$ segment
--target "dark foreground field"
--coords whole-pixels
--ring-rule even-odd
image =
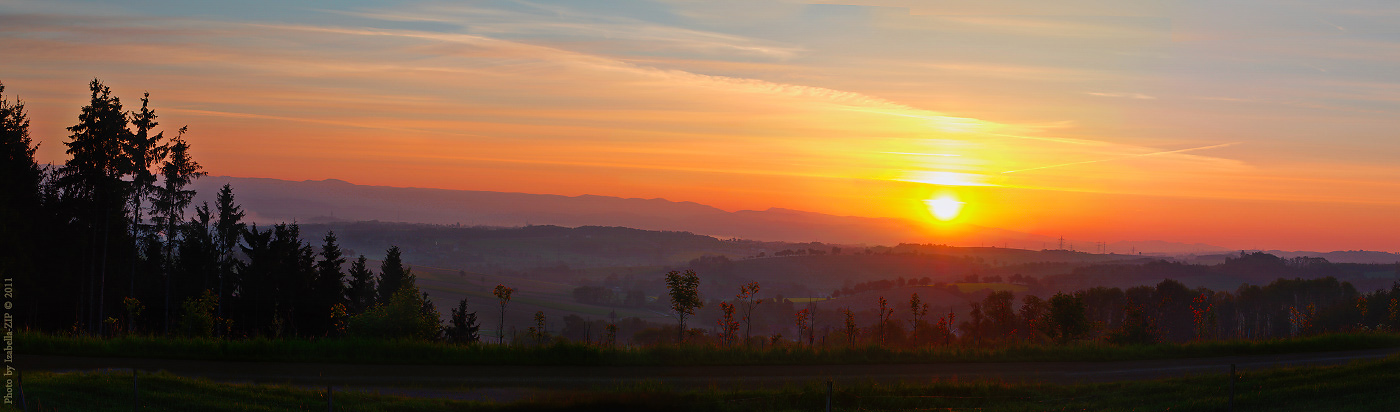
[[[485,345],[462,346],[394,341],[336,340],[311,341],[289,340],[218,341],[145,338],[95,339],[23,334],[18,361],[30,410],[117,410],[186,410],[329,410],[353,411],[486,410],[823,410],[827,383],[832,381],[835,410],[981,409],[986,410],[1222,410],[1228,405],[1230,364],[1244,377],[1237,383],[1239,410],[1383,410],[1400,408],[1400,347],[1391,333],[1327,335],[1271,341],[1223,341],[1119,347],[1091,342],[1060,346],[950,347],[918,351],[901,351],[877,347],[823,350],[792,348],[756,349],[693,347],[600,348],[584,345],[529,347]]]
[[[893,384],[879,374],[866,378],[854,374],[837,376],[830,399],[834,410],[975,410],[996,411],[1047,410],[1187,410],[1227,410],[1231,398],[1227,361],[1243,362],[1236,384],[1235,410],[1343,410],[1367,411],[1400,409],[1400,355],[1328,366],[1268,367],[1266,360],[1218,359],[1184,362],[1175,370],[1165,365],[1144,365],[1140,362],[1116,362],[1093,365],[1057,364],[967,364],[958,367],[999,369],[1012,375],[1012,380],[992,379],[991,374],[909,377]],[[131,370],[109,370],[90,372],[27,372],[23,387],[31,410],[90,411],[130,411],[137,402],[141,410],[226,411],[328,410],[332,402],[336,411],[543,410],[628,410],[713,411],[824,410],[827,400],[826,376],[815,375],[741,388],[670,383],[663,378],[613,382],[589,381],[566,386],[543,384],[533,389],[490,389],[469,385],[457,389],[463,392],[506,394],[515,399],[485,402],[422,397],[443,391],[400,387],[400,394],[380,394],[348,384],[337,384],[329,400],[323,386],[226,383],[204,378],[186,378],[169,372],[141,373],[134,379]],[[1038,378],[1019,380],[1013,369],[1050,370],[1069,367],[1079,372],[1046,373]],[[715,381],[738,380],[762,372],[731,368],[732,377],[712,376]],[[484,380],[502,370],[468,370],[463,375],[479,375]],[[1311,361],[1336,362],[1345,356],[1314,354]],[[540,382],[572,380],[567,376],[544,377]],[[842,367],[890,368],[894,365],[846,365]],[[293,371],[298,365],[282,365],[276,371]],[[1176,377],[1138,381],[1151,375]],[[377,379],[371,376],[359,376],[368,383]],[[386,376],[384,384],[398,379]],[[558,368],[553,373],[577,368]],[[1356,353],[1347,356],[1376,356]]]
[[[165,371],[180,376],[206,378],[214,381],[342,387],[385,391],[428,390],[459,399],[476,399],[473,388],[492,387],[546,389],[585,389],[601,386],[657,383],[678,388],[719,388],[728,389],[773,388],[827,379],[842,384],[871,383],[892,384],[955,380],[997,380],[1011,382],[1071,383],[1099,383],[1129,380],[1145,380],[1218,373],[1234,365],[1243,372],[1281,366],[1332,365],[1357,360],[1378,359],[1400,352],[1397,348],[1352,351],[1104,362],[1020,362],[798,365],[614,366],[408,365],[212,361],[167,359],[111,358],[24,355],[18,361],[26,372],[113,370]],[[456,397],[452,389],[468,388]]]

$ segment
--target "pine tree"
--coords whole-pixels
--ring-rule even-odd
[[[376,303],[376,296],[374,276],[373,272],[367,268],[367,261],[365,255],[360,255],[357,260],[352,263],[349,272],[350,279],[347,294],[349,311],[351,315],[357,315],[363,313]]]
[[[451,325],[446,329],[446,336],[449,341],[453,343],[464,344],[469,344],[478,342],[480,338],[476,312],[467,312],[467,298],[463,298],[459,303],[457,307],[452,309]]]
[[[316,302],[316,308],[328,311],[336,305],[343,305],[347,302],[344,275],[341,270],[346,261],[341,250],[336,242],[337,240],[333,232],[328,232],[324,238],[320,259],[316,264],[316,274],[313,291]]]
[[[179,226],[181,242],[176,253],[172,294],[172,301],[183,302],[187,299],[199,298],[207,292],[212,295],[217,287],[217,278],[220,265],[220,256],[210,229],[213,221],[213,216],[207,203],[195,207],[195,216],[189,221]],[[217,316],[217,298],[208,301],[212,304],[210,316]]]
[[[409,269],[405,268],[401,259],[401,249],[397,246],[393,246],[386,252],[386,257],[381,265],[380,278],[378,286],[378,303],[384,304],[401,288],[408,284],[413,284],[416,279]]]
[[[224,316],[224,310],[226,302],[230,301],[232,293],[241,284],[238,274],[235,270],[238,263],[234,255],[240,237],[246,229],[246,224],[241,221],[245,213],[235,201],[235,197],[230,185],[226,183],[221,189],[216,199],[218,220],[214,227],[214,237],[215,245],[220,257],[219,262],[219,281],[217,290],[219,297],[216,315],[221,320]]]
[[[171,271],[170,266],[173,261],[175,246],[177,242],[178,226],[182,222],[184,210],[194,198],[195,191],[186,189],[194,180],[207,174],[197,162],[193,160],[189,154],[189,146],[182,137],[187,131],[187,127],[181,127],[177,136],[172,141],[168,156],[160,169],[164,184],[156,189],[153,204],[155,221],[166,235],[164,253],[166,261],[165,280],[165,322],[167,333],[170,325],[171,295]]]
[[[38,213],[40,182],[42,176],[34,157],[37,146],[33,144],[29,131],[29,120],[24,110],[24,103],[17,99],[12,103],[3,96],[4,85],[0,82],[0,193],[6,194],[0,201],[0,225],[7,229],[12,225],[20,224],[33,219],[33,214]]]
[[[235,324],[245,326],[253,333],[269,333],[274,336],[280,336],[287,332],[302,332],[302,326],[313,333],[316,326],[330,321],[326,309],[317,309],[313,299],[305,298],[313,295],[311,290],[316,273],[315,266],[315,252],[311,246],[301,241],[299,227],[294,224],[279,224],[266,231],[259,231],[255,225],[245,232],[243,251],[247,259],[240,264],[240,273],[243,278],[238,291],[242,305],[241,320],[235,318]]]
[[[41,199],[41,186],[43,175],[34,158],[36,148],[29,134],[29,120],[21,100],[9,101],[3,94],[5,85],[0,82],[0,195],[0,233],[0,250],[4,250],[7,256],[0,260],[0,272],[15,279],[20,290],[38,290],[36,283],[42,258],[35,258],[39,254],[47,255],[53,253],[41,246],[50,235],[39,228],[45,228]],[[36,310],[28,307],[27,302],[43,302],[38,292],[15,297],[27,309],[19,309],[20,313]]]
[[[112,95],[109,88],[96,79],[89,83],[91,93],[89,105],[83,107],[77,124],[66,129],[72,133],[65,152],[72,156],[60,170],[57,184],[68,212],[87,237],[88,286],[87,315],[78,317],[90,319],[89,330],[96,326],[105,314],[106,276],[110,258],[111,237],[127,235],[126,225],[127,183],[121,179],[133,169],[133,164],[126,151],[133,137],[127,126],[127,118],[119,98]]]
[[[169,145],[160,143],[164,138],[163,131],[151,136],[152,130],[160,124],[154,119],[158,117],[150,106],[149,92],[142,96],[140,111],[129,113],[131,124],[135,129],[129,141],[123,148],[126,157],[130,159],[128,202],[131,210],[130,231],[136,250],[141,250],[143,246],[158,241],[143,220],[143,212],[146,201],[155,200],[151,198],[157,188],[158,175],[152,170],[153,166],[163,163],[169,150]],[[137,259],[132,259],[129,276],[129,296],[136,296]]]

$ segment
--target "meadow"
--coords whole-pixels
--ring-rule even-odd
[[[20,354],[33,355],[190,359],[201,360],[389,364],[511,365],[598,365],[631,366],[855,364],[1057,361],[1117,361],[1336,351],[1400,347],[1400,334],[1373,332],[1365,333],[1336,333],[1288,339],[1203,341],[1178,344],[1116,345],[1091,340],[1066,344],[957,345],[904,349],[875,345],[826,348],[792,344],[746,348],[705,345],[660,345],[611,347],[602,345],[559,341],[539,346],[478,344],[458,345],[440,342],[346,338],[312,340],[306,339],[257,339],[235,340],[139,336],[107,338],[79,337],[34,333],[19,333],[16,347]]]
[[[452,410],[504,411],[595,410],[759,411],[822,410],[830,398],[832,410],[947,410],[1020,411],[1066,410],[1133,411],[1138,410],[1209,411],[1228,410],[1231,403],[1231,376],[1223,372],[1158,380],[1070,385],[951,380],[896,384],[857,383],[832,386],[829,399],[827,383],[819,380],[772,389],[728,390],[713,388],[687,390],[651,382],[618,386],[602,386],[588,389],[523,392],[517,399],[499,402],[427,399],[338,390],[330,394],[336,411],[429,411]],[[26,373],[23,386],[29,410],[128,411],[136,401],[142,411],[251,411],[326,410],[329,403],[325,389],[275,385],[228,384],[161,373],[133,375],[128,370],[96,372]],[[1394,383],[1400,381],[1400,355],[1384,359],[1321,367],[1282,368],[1240,373],[1235,377],[1233,406],[1239,410],[1311,410],[1354,411],[1395,410],[1400,407]],[[12,404],[2,410],[18,410]]]

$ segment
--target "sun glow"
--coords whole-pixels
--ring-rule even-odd
[[[943,171],[910,171],[904,173],[904,176],[898,180],[912,182],[923,183],[942,186],[988,186],[987,179],[985,176],[979,174]]]
[[[953,194],[941,194],[934,198],[924,200],[929,210],[937,220],[946,222],[955,219],[960,215],[965,203],[959,200]]]

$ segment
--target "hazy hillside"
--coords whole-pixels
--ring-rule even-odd
[[[1057,247],[1059,238],[965,224],[944,235],[932,235],[924,223],[905,219],[842,216],[775,208],[761,211],[745,210],[731,212],[692,202],[675,202],[662,199],[628,199],[594,195],[571,196],[355,185],[341,180],[305,181],[300,182],[260,178],[204,177],[195,182],[199,202],[212,200],[219,187],[228,182],[253,222],[269,223],[287,221],[306,223],[369,220],[471,226],[497,226],[514,227],[531,225],[584,226],[617,226],[651,230],[682,231],[724,238],[737,238],[763,241],[820,242],[842,244],[894,245],[900,243],[929,243],[968,246],[995,246],[1038,250]],[[1186,245],[1163,242],[1138,242],[1111,245],[1110,250],[1121,254],[1137,249],[1139,253],[1210,250],[1204,245]],[[1089,251],[1091,242],[1072,242]]]
[[[1317,252],[1307,251],[1289,251],[1272,250],[1264,252],[1284,258],[1304,257],[1323,258],[1335,263],[1364,263],[1387,264],[1400,263],[1400,254],[1387,252],[1358,250],[1350,251]]]
[[[480,275],[572,284],[616,279],[607,286],[649,289],[654,294],[661,292],[660,275],[671,269],[694,268],[706,277],[705,287],[727,294],[739,284],[759,280],[767,290],[790,296],[822,296],[850,282],[901,278],[930,278],[934,282],[958,282],[970,276],[1043,276],[1067,273],[1077,267],[1100,263],[1142,261],[1140,256],[1100,254],[1054,250],[1033,250],[917,244],[865,247],[816,243],[767,242],[717,238],[685,232],[657,231],[615,227],[586,226],[575,228],[541,225],[515,228],[455,226],[378,222],[301,223],[302,234],[315,245],[328,230],[336,232],[340,245],[352,254],[363,254],[372,259],[381,258],[388,247],[399,245],[408,264],[476,274],[460,280],[491,287],[498,280],[482,281]]]

